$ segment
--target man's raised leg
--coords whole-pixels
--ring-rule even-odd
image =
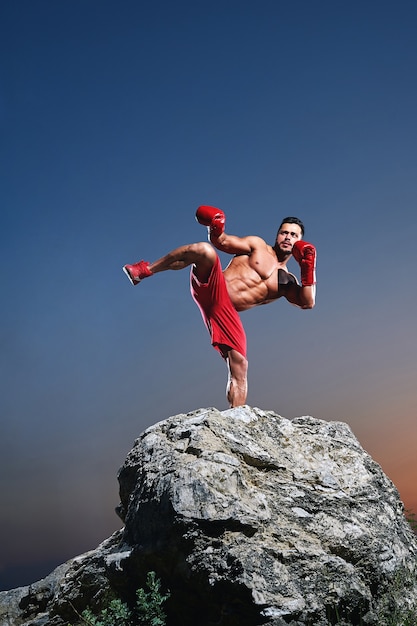
[[[231,407],[243,406],[246,402],[247,394],[247,378],[248,362],[246,358],[236,350],[232,349],[227,352],[226,362],[228,367],[227,398]]]
[[[163,257],[152,263],[141,261],[135,264],[129,265],[125,265],[123,269],[132,284],[136,285],[142,280],[156,273],[168,270],[181,270],[194,263],[195,267],[194,272],[201,282],[206,282],[209,276],[217,257],[216,253],[212,246],[207,242],[199,242],[182,246],[170,252]]]

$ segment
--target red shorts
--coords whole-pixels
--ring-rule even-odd
[[[226,359],[228,349],[234,349],[246,358],[246,335],[240,318],[231,301],[223,274],[219,257],[212,269],[207,283],[201,283],[191,269],[190,280],[191,295],[199,308],[203,319],[211,336],[212,345]]]

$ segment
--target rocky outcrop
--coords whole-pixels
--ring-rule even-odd
[[[147,572],[153,569],[171,595],[166,605],[167,626],[258,626],[364,624],[383,626],[386,615],[417,615],[417,542],[403,513],[403,507],[396,488],[360,445],[346,424],[302,417],[290,421],[270,411],[242,407],[221,412],[214,409],[201,409],[186,415],[174,416],[146,430],[136,442],[119,473],[121,503],[118,512],[125,526],[96,549],[63,565],[44,580],[24,588],[0,594],[0,623],[5,626],[62,626],[77,623],[77,615],[88,605],[99,610],[111,591],[131,603],[137,588],[144,585]]]

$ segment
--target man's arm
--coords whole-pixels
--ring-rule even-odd
[[[314,245],[303,240],[299,240],[293,245],[292,254],[295,260],[299,263],[301,272],[301,286],[293,284],[288,286],[287,292],[285,296],[289,302],[304,309],[309,309],[313,308],[315,304],[316,282],[316,250]]]
[[[246,236],[242,238],[234,235],[230,235],[226,233],[222,233],[219,237],[210,236],[211,243],[220,251],[233,255],[246,254],[250,255],[256,247],[262,244],[266,245],[261,238],[254,236]]]
[[[264,241],[259,238],[252,236],[241,238],[237,236],[225,233],[225,213],[218,208],[204,205],[198,208],[196,214],[196,218],[199,223],[207,227],[209,239],[214,246],[221,251],[230,254],[250,254],[256,245]]]
[[[284,297],[292,304],[300,308],[305,309],[311,309],[314,307],[315,303],[316,285],[306,286],[302,286],[294,284],[290,284],[286,286],[285,291]]]

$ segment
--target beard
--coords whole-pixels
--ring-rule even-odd
[[[292,253],[292,246],[288,247],[289,246],[281,247],[283,246],[282,242],[281,244],[276,244],[275,247],[276,252],[278,257],[282,258],[289,257]]]

